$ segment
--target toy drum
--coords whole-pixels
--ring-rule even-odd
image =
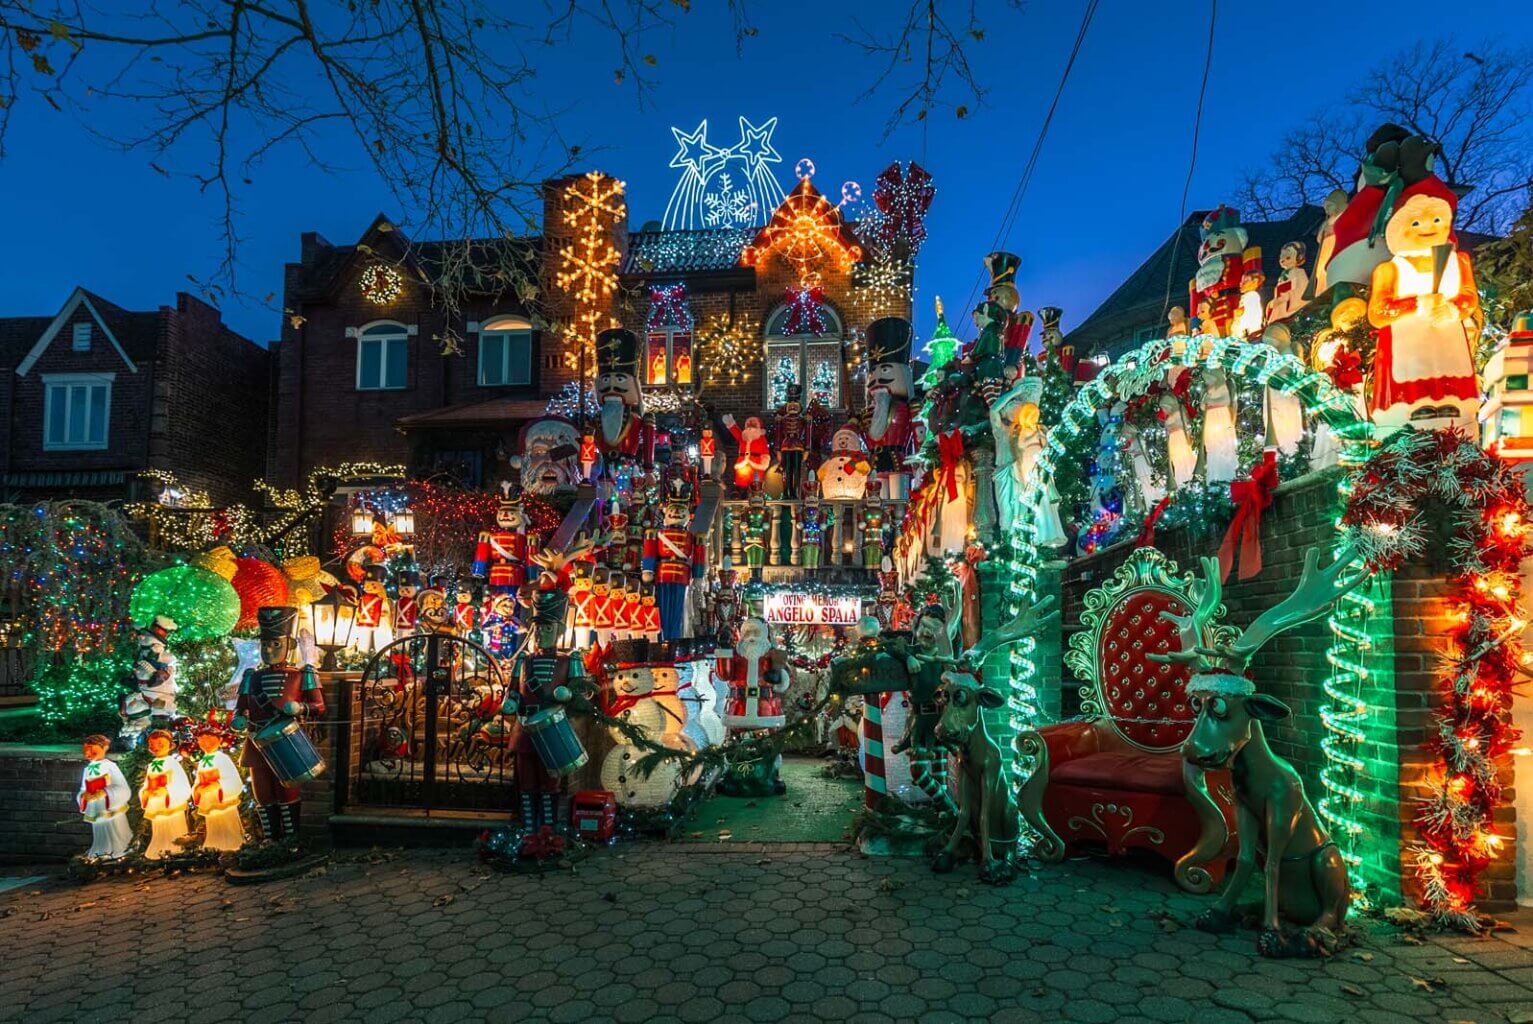
[[[292,786],[317,777],[324,771],[325,766],[322,758],[304,729],[301,722],[295,718],[281,717],[269,722],[254,734],[252,741],[283,786]]]
[[[524,720],[522,725],[545,769],[553,776],[564,776],[573,773],[587,763],[588,756],[566,715],[563,708],[553,707],[540,710]]]

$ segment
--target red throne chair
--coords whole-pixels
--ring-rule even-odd
[[[1034,766],[1020,793],[1020,812],[1041,838],[1035,852],[1044,861],[1060,861],[1083,845],[1105,846],[1112,855],[1142,847],[1173,861],[1176,884],[1193,893],[1207,893],[1221,880],[1236,848],[1233,790],[1227,769],[1209,773],[1183,762],[1180,749],[1196,718],[1184,691],[1191,669],[1184,663],[1158,663],[1146,655],[1181,650],[1177,627],[1161,618],[1162,611],[1185,616],[1196,602],[1192,574],[1180,575],[1177,566],[1156,549],[1137,548],[1108,582],[1086,594],[1082,631],[1071,637],[1064,663],[1086,682],[1080,689],[1084,718],[1022,732],[1018,744]],[[1231,627],[1214,624],[1207,628],[1205,643],[1221,638]]]

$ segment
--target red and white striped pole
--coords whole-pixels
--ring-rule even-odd
[[[869,694],[865,697],[862,731],[864,766],[864,806],[873,810],[888,793],[884,755],[883,714],[882,705],[892,695],[885,693]]]

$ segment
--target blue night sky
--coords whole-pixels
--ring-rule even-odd
[[[583,143],[587,163],[627,180],[632,226],[660,217],[674,182],[672,124],[689,129],[706,116],[720,145],[735,142],[737,116],[781,119],[773,142],[784,158],[779,177],[786,189],[797,158],[812,157],[821,189],[833,197],[847,178],[866,185],[893,159],[916,159],[934,175],[938,190],[917,275],[917,327],[924,337],[932,326],[932,296],[940,293],[955,312],[968,299],[1068,56],[1084,4],[1035,0],[1021,13],[991,2],[985,41],[972,49],[989,96],[965,121],[939,110],[925,129],[911,125],[881,138],[894,92],[858,99],[877,68],[836,36],[855,31],[848,16],[824,18],[828,5],[793,1],[752,5],[760,34],[736,57],[724,4],[700,2],[670,30],[643,39],[639,49],[659,56],[658,85],[640,110],[631,90],[613,84],[614,46],[606,40],[542,51],[538,87],[567,110],[559,120],[568,139]],[[1014,227],[1003,244],[1024,257],[1019,283],[1025,306],[1062,305],[1067,329],[1084,317],[1176,226],[1209,11],[1205,3],[1108,3],[1099,8]],[[52,314],[77,282],[129,308],[153,308],[208,273],[221,255],[216,203],[183,178],[166,178],[150,169],[148,153],[121,153],[92,140],[76,118],[31,99],[17,109],[0,183],[13,256],[0,282],[0,315]],[[1288,127],[1347,91],[1379,60],[1450,20],[1439,3],[1398,0],[1385,16],[1295,4],[1222,4],[1199,160],[1188,208],[1208,208],[1232,191],[1243,165],[1262,159]],[[277,335],[279,314],[259,299],[281,289],[282,262],[297,257],[299,232],[314,229],[338,244],[354,241],[378,210],[398,215],[386,189],[361,162],[350,136],[336,129],[333,153],[352,170],[329,176],[310,168],[292,151],[267,162],[242,197],[240,286],[250,298],[223,301],[227,320],[260,342]],[[1451,13],[1467,48],[1493,32],[1502,41],[1533,38],[1533,5],[1458,0]],[[96,124],[107,131],[128,129],[129,110],[115,108],[123,124]]]

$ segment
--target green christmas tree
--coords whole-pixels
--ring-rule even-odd
[[[939,295],[935,301],[937,323],[934,334],[925,347],[929,368],[922,380],[923,387],[930,389],[942,378],[941,369],[954,358],[959,342],[947,323],[942,302]]]

